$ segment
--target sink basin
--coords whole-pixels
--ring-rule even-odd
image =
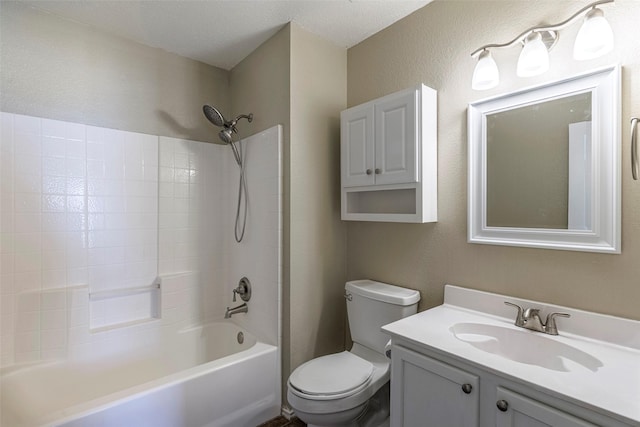
[[[527,330],[521,330],[494,325],[479,323],[457,323],[449,328],[456,338],[482,351],[497,355],[515,362],[531,365],[536,365],[547,369],[566,372],[583,368],[595,372],[604,365],[595,357],[566,343],[560,342],[560,338],[551,338],[540,333]]]

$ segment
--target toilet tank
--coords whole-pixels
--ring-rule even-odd
[[[352,340],[379,353],[384,353],[384,348],[390,337],[381,331],[381,327],[385,325],[416,313],[420,295],[418,291],[370,280],[358,280],[345,283],[345,294],[347,301],[347,312]]]

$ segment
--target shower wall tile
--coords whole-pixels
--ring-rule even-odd
[[[71,185],[72,193],[67,190],[67,180],[74,175],[81,175],[85,166],[82,157],[84,141],[84,126],[56,121],[1,113],[2,181],[1,191],[2,209],[1,231],[3,238],[3,263],[0,278],[0,286],[3,302],[2,320],[11,326],[2,328],[2,364],[38,360],[42,355],[42,342],[50,349],[52,340],[48,331],[56,324],[60,329],[66,326],[65,305],[65,300],[48,290],[56,288],[64,288],[67,284],[66,260],[68,231],[73,228],[68,223],[78,224],[78,216],[83,214],[83,190]],[[56,311],[58,315],[54,321],[50,315]]]
[[[170,322],[190,324],[223,317],[227,297],[224,272],[225,258],[218,256],[224,243],[220,238],[220,227],[224,226],[222,210],[234,208],[220,203],[223,194],[231,190],[225,185],[223,164],[227,159],[227,147],[217,145],[161,137],[159,163],[159,263],[161,275],[178,275],[186,281],[184,286],[179,290],[163,296],[163,318]],[[196,283],[186,279],[185,272],[197,272],[201,280]]]
[[[86,262],[90,292],[98,292],[151,285],[157,276],[157,247],[158,175],[153,173],[144,174],[145,169],[152,172],[158,168],[157,137],[149,135],[92,127],[87,127],[86,174],[88,196],[84,208],[88,212],[87,255]],[[92,301],[90,305],[90,324],[92,329],[149,318],[149,293],[106,300]]]
[[[158,137],[87,126],[79,124],[4,113],[0,113],[0,298],[2,319],[0,356],[2,365],[35,360],[61,354],[71,343],[61,331],[66,331],[70,325],[89,328],[88,283],[93,290],[151,284],[157,275],[158,153]],[[117,305],[111,304],[100,319],[101,325],[109,322],[140,318],[140,301]],[[79,285],[85,286],[85,305],[78,307],[68,305],[67,291]]]
[[[0,113],[0,332],[0,366],[52,358],[75,357],[97,349],[105,355],[149,349],[168,326],[180,327],[223,318],[225,307],[232,305],[232,290],[242,276],[248,276],[256,288],[248,314],[233,318],[267,341],[277,342],[278,287],[280,283],[280,150],[273,129],[244,141],[250,205],[246,239],[238,245],[233,237],[239,171],[228,146],[152,136],[50,120]],[[157,275],[162,275],[162,299],[150,300],[144,292],[129,298],[90,298],[90,294],[151,284]],[[146,318],[161,313],[161,319],[118,328],[112,326]]]

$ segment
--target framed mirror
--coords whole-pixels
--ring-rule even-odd
[[[555,82],[471,103],[468,108],[468,242],[474,243],[610,253],[621,253],[620,146],[620,66],[611,67]]]

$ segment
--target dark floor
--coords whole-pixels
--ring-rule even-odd
[[[306,424],[302,422],[302,421],[295,417],[290,420],[282,416],[280,416],[261,424],[256,427],[306,427]]]

